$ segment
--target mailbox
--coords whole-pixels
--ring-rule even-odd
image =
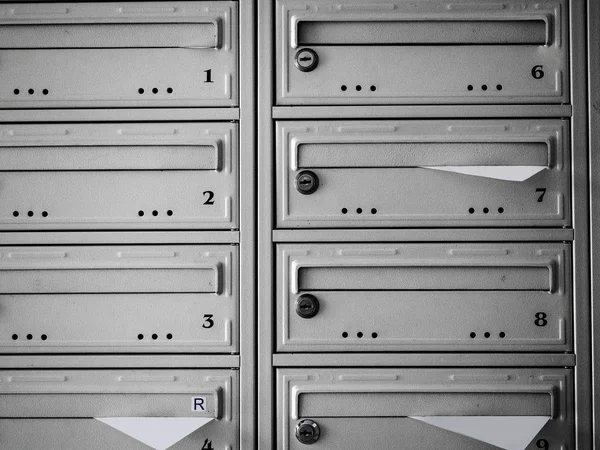
[[[0,125],[0,229],[10,230],[113,229],[230,229],[238,227],[238,129],[235,123],[155,123],[151,124],[86,124]]]
[[[296,368],[277,370],[277,448],[281,450],[320,449],[334,450],[387,449],[411,450],[415,449],[490,450],[498,449],[525,450],[560,448],[574,448],[572,371],[568,369],[462,369],[328,369]]]
[[[235,353],[238,349],[238,246],[220,245],[158,246],[136,246],[0,247],[0,322],[3,332],[0,336],[0,346],[3,353],[122,353],[126,352]]]
[[[42,6],[32,3],[0,4],[0,75],[3,81],[0,99],[0,108],[125,107],[231,107],[238,104],[238,68],[237,1],[199,1],[191,2],[48,3]]]
[[[466,351],[572,351],[572,289],[571,248],[569,244],[558,243],[392,244],[278,244],[277,249],[277,278],[280,283],[276,289],[277,351],[288,352]]]
[[[8,449],[96,450],[115,449],[146,450],[150,448],[161,450],[193,450],[206,449],[223,450],[239,448],[239,378],[236,370],[206,369],[200,370],[72,370],[50,371],[0,371],[0,447]]]
[[[569,121],[550,119],[510,120],[345,121],[309,121],[277,122],[277,226],[281,228],[408,227],[508,227],[563,227],[571,225],[571,177]]]
[[[510,0],[478,2],[467,0],[439,0],[412,2],[397,0],[382,2],[375,0],[277,0],[276,9],[277,104],[284,105],[405,104],[476,103],[483,104],[506,103],[565,103],[569,102],[568,27],[568,4],[566,0],[552,0],[543,2]]]

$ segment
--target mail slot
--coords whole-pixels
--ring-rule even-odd
[[[421,449],[476,450],[511,449],[574,448],[573,427],[573,389],[572,371],[568,369],[386,369],[361,369],[357,368],[329,369],[297,368],[277,370],[278,449],[301,449],[309,448],[333,450],[357,450],[367,448]]]
[[[71,124],[49,125],[0,125],[0,229],[11,230],[110,229],[231,229],[238,227],[238,131],[235,123],[158,123],[152,124]]]
[[[350,121],[277,122],[277,225],[281,228],[404,227],[493,226],[569,226],[571,211],[569,122],[565,120],[538,120]]]
[[[0,108],[112,107],[231,107],[238,104],[238,68],[237,1],[199,1],[191,2],[52,3],[43,5],[21,3],[0,5],[0,73],[4,87],[0,92]]]
[[[489,103],[565,103],[569,102],[568,29],[568,5],[566,0],[552,0],[547,2],[506,0],[481,3],[450,0],[435,0],[424,2],[408,2],[397,0],[383,3],[376,0],[321,1],[311,0],[277,0],[276,12],[277,98],[278,105],[295,105]]]
[[[564,352],[572,350],[572,291],[571,246],[563,243],[491,244],[304,244],[278,244],[277,249],[277,278],[280,282],[277,295],[277,349],[282,352],[457,351],[549,351]]]
[[[0,247],[0,322],[3,332],[0,336],[0,349],[11,353],[134,352],[235,353],[238,347],[238,251],[236,246],[218,245],[199,245],[195,246],[138,246]]]
[[[50,371],[0,371],[0,444],[3,448],[81,450],[127,449],[136,450],[156,449],[185,450],[197,450],[203,447],[222,450],[239,448],[239,378],[236,370],[206,369],[200,370],[72,370]]]

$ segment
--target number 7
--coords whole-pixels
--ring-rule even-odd
[[[543,202],[543,199],[546,192],[546,188],[537,188],[536,191],[536,193],[541,193],[537,201],[539,202]]]

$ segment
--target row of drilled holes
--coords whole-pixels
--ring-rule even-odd
[[[378,337],[378,333],[376,332],[371,333],[371,338],[375,339]],[[357,332],[357,337],[359,338],[363,338],[364,335],[363,332],[358,331],[360,332]],[[344,338],[348,338],[349,334],[345,330],[342,334],[343,339]]]
[[[346,91],[348,90],[348,87],[345,85],[341,85],[341,90],[345,92]],[[374,92],[378,89],[377,88],[375,85],[371,85],[370,88],[371,91]],[[360,85],[356,85],[355,87],[356,91],[360,91],[359,92],[362,90],[362,86]]]
[[[160,337],[156,333],[151,335],[152,340],[156,340]],[[167,334],[166,335],[166,339],[171,340],[173,337],[174,336],[170,333],[169,333]],[[137,337],[139,341],[144,339],[144,335],[140,333]]]
[[[13,216],[15,217],[19,217],[20,214],[19,211],[14,210],[16,211],[13,211]],[[36,214],[32,211],[28,211],[27,214],[27,216],[32,217]],[[48,212],[46,211],[42,211],[41,216],[44,217],[48,217]]]
[[[484,214],[488,214],[490,212],[489,208],[485,207],[482,210]],[[498,213],[501,214],[503,214],[505,210],[504,209],[503,207],[499,207],[498,209]],[[469,208],[469,212],[470,214],[474,214],[475,213],[475,209],[473,208]]]
[[[505,338],[506,334],[505,332],[501,332],[500,331],[499,336],[501,339]],[[475,332],[471,332],[470,335],[471,338],[474,339],[478,336],[477,335]],[[485,332],[484,335],[485,338],[488,339],[492,336],[491,335],[489,332]]]
[[[145,214],[146,213],[142,210],[141,210],[138,212],[138,216],[143,217]],[[153,210],[151,214],[156,217],[157,215],[158,217],[159,213],[157,210]],[[172,210],[169,210],[166,212],[167,216],[171,216],[174,214]]]
[[[16,340],[15,341],[19,339],[19,335],[17,334],[13,334],[12,336],[12,340]],[[44,341],[48,339],[46,338],[48,338],[46,334],[43,334],[39,337]],[[27,340],[31,340],[33,339],[33,335],[31,334],[27,334],[26,337]]]
[[[150,91],[154,94],[158,94],[159,90],[159,89],[155,87]],[[169,87],[165,90],[168,94],[172,94],[173,92],[173,88]],[[145,89],[143,88],[139,88],[138,91],[139,94],[143,94],[145,93]]]
[[[503,88],[504,87],[500,84],[496,85],[496,91],[501,91]],[[483,91],[487,91],[488,89],[488,85],[485,85],[485,84],[481,86],[481,90]],[[468,85],[467,88],[468,91],[472,91],[474,90],[474,86],[472,85]]]
[[[341,210],[342,214],[346,214],[348,213],[348,209],[346,208],[342,208]],[[357,214],[361,214],[363,213],[363,209],[361,208],[357,208],[356,211]],[[371,210],[371,214],[377,214],[377,212],[378,212],[376,208],[372,208]]]
[[[20,95],[21,91],[17,88],[13,90],[14,95]],[[29,95],[34,95],[35,91],[35,90],[31,88],[27,91]],[[42,92],[43,95],[47,95],[49,94],[49,90],[47,89],[43,89]]]

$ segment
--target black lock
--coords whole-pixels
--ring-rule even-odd
[[[317,53],[313,50],[306,48],[304,48],[297,51],[294,60],[295,65],[300,71],[304,72],[308,72],[312,71],[317,67],[319,60]]]
[[[320,434],[320,429],[317,423],[308,419],[306,419],[299,422],[296,427],[296,437],[301,444],[309,445],[313,444],[319,440]]]
[[[317,175],[312,171],[304,170],[297,174],[295,181],[296,188],[298,192],[304,195],[309,195],[313,193],[318,189],[319,185],[319,179]]]
[[[302,294],[297,298],[296,303],[296,311],[298,315],[302,318],[308,319],[316,316],[319,311],[319,307],[320,307],[318,299],[314,296],[310,294]]]

